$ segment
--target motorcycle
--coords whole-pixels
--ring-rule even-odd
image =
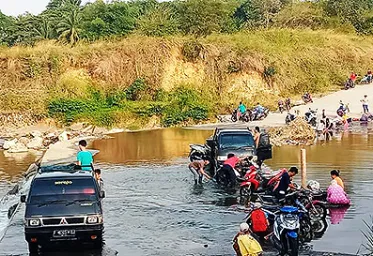
[[[290,98],[289,98],[285,100],[285,107],[287,111],[290,111],[291,107],[291,103]]]
[[[310,221],[315,221],[326,218],[327,212],[326,205],[327,205],[326,201],[320,200],[315,200],[311,191],[307,190],[301,190],[299,189],[287,195],[286,196],[286,204],[288,205],[299,206],[308,212]],[[278,207],[281,203],[275,196],[271,195],[260,195],[259,193],[258,198],[262,203],[269,203]],[[293,184],[297,186],[294,182]]]
[[[251,171],[252,170],[257,168],[253,162],[252,157],[247,157],[238,165],[233,169],[236,175],[236,181],[237,183],[244,182],[246,181],[245,177],[248,176]],[[221,171],[224,169],[221,167],[216,171],[216,175],[215,175],[217,183],[221,185],[223,185],[221,184],[227,185],[230,181],[229,177],[227,177],[227,173],[225,171]]]
[[[344,85],[344,89],[347,90],[351,88],[351,89],[355,87],[355,84],[353,80],[349,78],[345,83]]]
[[[189,145],[190,147],[189,160],[192,162],[196,160],[199,160],[209,158],[209,157],[211,154],[211,148],[207,145],[195,144],[191,144]]]
[[[316,127],[317,123],[317,110],[318,109],[314,110],[309,109],[309,111],[305,113],[305,119],[309,125],[314,126],[312,127]]]
[[[251,112],[252,111],[248,110],[243,114],[241,114],[240,118],[239,116],[240,121],[246,122],[250,122],[251,120]],[[231,121],[233,122],[237,122],[238,121],[237,118],[237,114],[238,110],[236,108],[232,113],[231,117]]]
[[[251,111],[251,121],[259,120],[263,120],[264,119],[268,116],[269,112],[269,109],[265,108],[264,107],[262,111],[258,111],[258,109],[256,108]]]
[[[300,190],[298,193],[298,197],[299,201],[303,204],[309,213],[310,219],[314,221],[317,220],[321,219],[325,219],[327,214],[326,203],[325,201],[317,200],[314,199],[313,192],[308,190]]]
[[[342,117],[348,112],[347,109],[345,105],[341,105],[337,110],[337,112],[336,110],[338,116]]]
[[[278,102],[278,107],[281,114],[283,113],[284,109],[284,105],[282,100]]]
[[[284,255],[288,254],[291,256],[298,256],[299,244],[299,231],[300,225],[299,210],[297,207],[289,206],[283,206],[277,213],[276,211],[276,216],[274,220],[273,229],[274,234],[271,237],[272,242],[279,251],[280,255]]]
[[[310,103],[310,102],[313,103],[313,100],[311,94],[307,93],[306,93],[302,96],[302,100],[303,100],[305,104]]]
[[[285,119],[285,123],[288,125],[289,124],[296,119],[296,116],[294,114],[288,113]]]
[[[250,197],[252,193],[272,193],[274,189],[280,180],[283,173],[286,172],[286,169],[282,169],[278,171],[269,173],[263,173],[263,171],[259,171],[254,167],[250,167],[250,171],[247,172],[244,177],[242,182],[240,184],[240,193],[241,197]]]

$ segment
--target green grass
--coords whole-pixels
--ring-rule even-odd
[[[178,87],[164,96],[164,101],[142,101],[136,100],[131,97],[128,98],[128,92],[117,92],[116,94],[104,95],[96,91],[92,91],[90,96],[84,99],[80,98],[75,99],[69,98],[55,98],[50,100],[48,106],[48,111],[49,115],[61,121],[65,124],[69,124],[80,121],[87,121],[98,126],[112,127],[121,122],[119,117],[123,117],[126,112],[129,116],[141,119],[147,119],[154,116],[159,116],[163,126],[168,127],[191,121],[196,122],[207,119],[209,114],[209,107],[198,94],[194,91],[184,87]],[[142,95],[139,91],[137,95]],[[134,127],[134,124],[129,125]]]

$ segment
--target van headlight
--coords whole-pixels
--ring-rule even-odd
[[[40,219],[29,219],[28,221],[28,225],[31,226],[40,226],[41,224],[41,223]]]
[[[91,224],[102,223],[103,219],[102,221],[102,216],[96,215],[92,216],[88,216],[87,219],[87,224]]]

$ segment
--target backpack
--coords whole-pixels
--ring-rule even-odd
[[[261,133],[259,139],[258,148],[269,148],[271,146],[270,141],[269,134],[267,133]]]
[[[268,222],[265,214],[263,210],[259,209],[256,209],[252,211],[251,216],[252,230],[254,233],[261,232],[266,232],[268,229]]]

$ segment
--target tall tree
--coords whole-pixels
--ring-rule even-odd
[[[237,26],[240,28],[244,26],[247,27],[257,27],[259,26],[263,27],[268,28],[271,22],[281,9],[284,3],[280,0],[247,0],[241,4],[234,14]]]
[[[162,6],[160,5],[151,12],[150,12],[145,15],[140,17],[139,22],[138,20],[139,30],[144,34],[150,36],[160,36],[171,35],[177,33],[178,31],[179,24],[175,14],[170,8],[164,5]]]
[[[35,30],[39,37],[39,38],[44,39],[51,39],[52,33],[51,20],[50,22],[49,17],[41,15],[40,15],[37,20],[36,24],[35,25]]]
[[[81,17],[80,9],[78,8],[73,8],[69,13],[65,14],[65,15],[59,26],[58,31],[60,35],[59,38],[61,41],[65,41],[71,44],[72,45],[74,45],[79,41],[80,37],[79,37]]]
[[[134,30],[136,22],[136,9],[131,8],[130,4],[123,2],[115,2],[107,4],[100,0],[88,5],[83,8],[82,17],[82,36],[91,40],[95,40],[96,39],[113,35],[118,36],[127,34]]]
[[[180,24],[182,31],[186,34],[194,34],[198,36],[204,36],[210,34],[214,32],[221,32],[223,29],[223,24],[226,24],[226,21],[231,18],[236,6],[232,5],[231,2],[223,0],[188,0],[182,1],[177,3],[178,10],[177,14],[179,18]]]

